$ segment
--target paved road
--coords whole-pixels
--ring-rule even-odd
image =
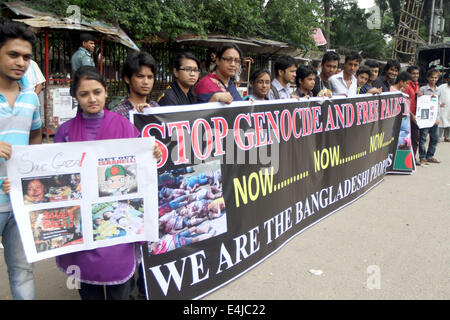
[[[348,206],[299,235],[262,263],[241,277],[203,299],[450,299],[450,143],[439,143],[436,156],[443,163],[418,168],[415,174],[409,176],[391,175],[361,199]],[[79,299],[77,292],[66,288],[66,276],[55,267],[54,258],[35,263],[36,293],[38,299]],[[11,299],[6,273],[6,267],[1,253],[0,262],[0,299]],[[322,275],[315,275],[310,270],[322,271]]]

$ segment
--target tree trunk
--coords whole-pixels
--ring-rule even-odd
[[[330,47],[330,23],[327,19],[324,24],[325,24],[325,37],[327,41],[327,43],[326,48],[329,49]],[[329,18],[330,16],[330,0],[323,0],[325,18]]]

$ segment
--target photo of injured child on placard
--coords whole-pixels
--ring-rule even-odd
[[[117,196],[135,193],[137,192],[137,176],[136,174],[137,170],[136,164],[130,165],[120,165],[116,164],[116,165],[101,167],[98,168],[99,193],[99,197],[113,196]]]
[[[189,244],[205,240],[226,232],[227,228],[225,205],[222,188],[222,177],[219,160],[211,162],[167,171],[158,176],[159,224],[160,241],[149,243],[149,250],[151,254],[161,254]]]
[[[81,190],[80,175],[78,172],[73,174],[67,174],[39,177],[23,178],[21,179],[24,204],[26,205],[73,200],[78,200],[82,198]]]
[[[29,212],[32,231],[37,252],[41,252],[70,245],[82,243],[83,241],[81,231],[81,221],[80,206],[72,206],[70,207],[65,207],[33,211]]]
[[[144,200],[141,198],[137,199],[132,199],[101,203],[94,204],[92,207],[93,233],[94,241],[109,239],[126,236],[143,234],[144,230]]]

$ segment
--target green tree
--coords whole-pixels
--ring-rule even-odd
[[[331,10],[331,15],[333,18],[331,25],[332,34],[331,39],[331,47],[339,49],[343,53],[349,50],[357,50],[364,57],[383,59],[391,55],[391,51],[387,51],[387,45],[383,33],[378,30],[372,30],[367,27],[367,20],[370,14],[366,13],[363,9],[359,8],[355,2],[342,1],[334,1]]]
[[[292,0],[211,0],[207,1],[195,0],[137,0],[133,1],[125,0],[60,0],[56,1],[40,0],[34,0],[25,3],[31,7],[39,10],[56,13],[61,16],[68,16],[66,10],[69,5],[76,5],[80,7],[83,18],[89,20],[104,20],[118,25],[136,41],[150,35],[163,35],[167,38],[174,38],[183,33],[192,33],[203,35],[214,33],[242,37],[259,36],[281,41],[285,41],[296,47],[314,47],[314,42],[310,35],[315,27],[321,27],[323,12],[319,2],[314,1]]]
[[[80,7],[83,19],[90,20],[97,20],[99,19],[119,25],[125,32],[132,36],[135,40],[139,40],[149,35],[155,35],[161,33],[170,38],[178,36],[181,32],[192,32],[201,34],[205,33],[205,26],[209,22],[208,17],[202,19],[202,14],[204,11],[204,5],[198,1],[190,0],[185,1],[169,0],[140,0],[136,1],[120,0],[105,0],[101,1],[87,0],[63,0],[59,1],[37,0],[25,3],[35,9],[56,13],[61,16],[68,16],[66,10],[69,5],[76,5]]]
[[[261,30],[265,25],[262,14],[263,10],[263,1],[259,0],[248,0],[244,1],[240,0],[211,0],[207,1],[194,1],[196,7],[197,6],[204,2],[204,7],[202,12],[202,16],[207,18],[207,22],[205,25],[205,31],[214,34],[221,34],[242,37],[253,36],[261,34]]]
[[[315,43],[311,36],[315,28],[324,26],[318,21],[323,19],[323,10],[319,1],[284,0],[269,0],[265,8],[264,15],[266,26],[266,34],[269,38],[287,42],[295,46],[307,48],[315,47]]]

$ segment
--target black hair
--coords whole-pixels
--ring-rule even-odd
[[[359,66],[361,67],[357,70],[356,75],[360,75],[360,74],[364,73],[368,74],[369,78],[372,76],[372,73],[369,67],[365,65],[363,66]]]
[[[91,66],[82,66],[76,71],[73,77],[73,80],[70,89],[70,93],[72,97],[76,97],[76,93],[79,87],[81,80],[94,80],[100,82],[106,90],[106,83],[105,81],[96,68]]]
[[[319,61],[315,60],[311,61],[311,67],[315,68],[316,69],[319,65]]]
[[[419,66],[415,65],[410,65],[412,66],[408,66],[406,71],[409,73],[411,73],[415,70],[419,70],[420,72],[420,70]]]
[[[126,77],[131,79],[133,74],[139,72],[143,66],[149,67],[152,71],[155,76],[156,72],[156,63],[152,55],[146,52],[140,51],[138,52],[133,52],[129,54],[124,63],[123,68],[122,78],[124,79]],[[128,92],[130,91],[129,85],[125,82]]]
[[[190,52],[185,52],[176,56],[175,60],[174,61],[174,68],[178,70],[181,66],[183,60],[186,59],[194,60],[196,63],[198,68],[200,68],[200,63],[198,59]]]
[[[207,56],[205,61],[208,69],[209,69],[212,64],[217,62],[215,61],[216,60],[212,61],[211,56],[212,53],[214,53],[217,59],[217,48],[212,47],[214,48],[209,48],[207,52]]]
[[[230,49],[234,49],[237,51],[238,51],[240,58],[243,59],[243,54],[240,48],[235,44],[226,44],[222,46],[217,50],[217,51],[216,55],[218,59],[221,59],[223,55],[226,51]]]
[[[293,65],[297,66],[295,59],[293,57],[285,55],[282,55],[277,58],[274,64],[274,67],[275,77],[278,77],[278,71],[280,70],[284,71],[285,70]]]
[[[361,55],[358,52],[354,51],[350,51],[350,52],[346,54],[345,59],[345,63],[346,63],[351,60],[357,60],[360,64],[362,60],[362,59]]]
[[[213,47],[209,48],[208,49],[208,55],[210,55],[212,53],[217,54],[217,48]]]
[[[258,77],[262,74],[266,73],[270,76],[268,77],[271,78],[270,71],[266,69],[257,69],[253,71],[249,79],[250,83],[254,83]]]
[[[25,24],[13,21],[8,20],[0,24],[0,48],[9,40],[17,39],[21,39],[29,42],[33,47],[36,41],[36,36]]]
[[[312,74],[316,75],[316,71],[310,66],[305,66],[301,65],[303,66],[299,66],[296,72],[295,82],[298,88],[299,86],[300,88],[299,81],[300,79],[303,80],[307,77]]]
[[[394,60],[390,59],[390,61],[389,59],[383,69],[383,75],[385,75],[389,69],[393,68],[393,67],[398,69],[399,71],[401,67],[399,62],[396,60]]]
[[[370,68],[380,68],[380,64],[375,60],[371,59],[369,59],[364,62],[364,65]]]
[[[83,42],[91,41],[95,41],[95,37],[92,34],[88,33],[83,33],[81,34],[80,35],[80,43],[82,46]]]
[[[438,73],[439,75],[439,71],[437,69],[433,68],[431,69],[429,69],[426,74],[426,77],[427,79],[435,73]]]
[[[404,71],[399,73],[395,81],[395,84],[400,83],[398,82],[403,81],[405,82],[409,80],[412,80],[412,77],[410,73],[406,71]]]
[[[339,54],[333,51],[328,51],[323,55],[321,64],[323,65],[328,61],[338,61],[339,64],[340,58]]]
[[[28,179],[22,179],[22,188],[25,194],[26,193],[30,183],[34,181],[38,181],[44,188],[44,193],[46,193],[48,189],[48,188],[45,183],[38,178],[32,178]]]

